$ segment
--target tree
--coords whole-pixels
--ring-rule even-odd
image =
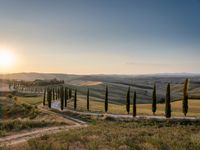
[[[46,94],[46,89],[44,89],[43,102],[43,106],[45,106]]]
[[[168,82],[166,95],[165,104],[165,114],[166,118],[170,118],[171,116],[171,108],[170,99],[171,101],[170,92],[170,85]]]
[[[55,92],[55,98],[57,101],[58,97],[58,89],[56,87]]]
[[[69,88],[65,87],[65,107],[67,107],[68,94],[68,89]]]
[[[74,98],[74,110],[76,110],[77,104],[77,89],[75,89]]]
[[[133,117],[137,116],[136,115],[136,91],[134,92],[133,103]]]
[[[189,81],[190,80],[186,79],[184,84],[183,95],[182,108],[182,110],[185,116],[186,116],[186,115],[188,111],[188,87]]]
[[[52,94],[52,89],[48,88],[47,91],[47,95],[48,107],[51,108],[51,104]]]
[[[87,109],[89,112],[89,89],[88,87],[87,94]]]
[[[64,90],[62,86],[59,91],[61,92],[59,92],[60,94],[60,100],[61,106],[61,110],[63,110],[64,106],[63,108],[64,104],[63,105],[64,101]]]
[[[127,92],[126,101],[126,108],[128,115],[130,111],[130,87],[129,87]]]
[[[153,92],[152,99],[152,111],[154,116],[157,108],[157,105],[156,107],[157,103],[156,100],[157,102],[156,89],[156,84],[154,84]]]
[[[62,98],[61,97],[61,90],[60,92],[61,88],[60,86],[58,89],[58,99]]]
[[[108,110],[108,86],[106,85],[105,100],[105,112],[109,111]]]
[[[52,93],[53,91],[53,100],[55,100],[55,90],[54,87]]]
[[[73,98],[72,97],[72,91],[70,87],[69,92],[69,99]]]

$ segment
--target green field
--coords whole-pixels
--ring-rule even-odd
[[[16,103],[19,105],[24,104],[30,105],[36,107],[40,104],[42,104],[43,98],[44,97],[17,97]],[[200,100],[196,99],[189,99],[189,108],[187,116],[196,117],[200,117]],[[90,111],[93,112],[100,112],[104,113],[104,103],[102,100],[91,97],[90,100]],[[127,114],[126,110],[126,106],[122,104],[119,104],[109,103],[109,108],[108,113],[119,114]],[[182,112],[182,101],[180,100],[171,103],[172,111],[172,116],[184,116]],[[151,104],[138,104],[137,107],[137,114],[140,115],[152,115],[151,106]],[[86,97],[79,95],[78,98],[77,106],[77,110],[82,111],[87,111],[86,108]],[[157,110],[156,115],[160,115],[163,116],[164,114],[165,104],[157,104]],[[73,100],[68,100],[68,104],[67,108],[74,110],[73,109],[73,104],[74,104]],[[1,100],[0,104],[4,105],[4,106],[9,104],[3,103]],[[130,114],[132,111],[132,104],[130,108]],[[3,98],[4,100],[6,99],[4,98]]]
[[[200,100],[189,99],[189,110],[187,116],[200,117]],[[119,114],[127,114],[126,110],[126,106],[122,104],[116,104],[110,103],[108,113]],[[104,102],[102,101],[96,101],[96,97],[95,99],[91,98],[90,103],[90,111],[93,112],[104,112]],[[180,100],[171,103],[172,111],[172,116],[184,116],[182,112],[182,101]],[[137,114],[140,115],[152,115],[151,106],[151,104],[138,104],[137,107]],[[77,106],[77,110],[82,111],[87,111],[86,108],[86,97],[80,96],[78,98]],[[165,104],[157,104],[157,110],[156,115],[164,115],[165,109]],[[73,104],[74,104],[73,100],[70,100],[69,99],[67,108],[72,109],[73,109]],[[130,113],[132,112],[132,104],[130,108],[131,108]]]
[[[19,97],[17,98],[18,102],[23,103],[29,104],[32,105],[38,105],[42,103],[43,99],[43,97]]]

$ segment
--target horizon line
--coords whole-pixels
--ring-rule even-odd
[[[145,75],[162,75],[167,74],[165,75],[181,74],[188,74],[199,75],[200,73],[200,72],[162,72],[158,73],[160,72],[154,73],[134,73],[136,74],[128,73],[112,73],[114,74],[110,73],[88,73],[84,74],[74,73],[67,73],[57,72],[59,73],[55,72],[14,72],[10,73],[0,73],[0,75],[4,75],[19,74],[32,74],[30,73],[35,74],[55,74],[70,75],[124,75],[131,76],[131,75],[135,76],[142,75],[140,76]]]

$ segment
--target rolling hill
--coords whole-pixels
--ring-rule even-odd
[[[166,88],[167,83],[171,83],[171,96],[173,100],[181,99],[182,97],[183,84],[185,79],[188,78],[190,79],[189,92],[189,97],[196,99],[200,98],[200,74],[162,74],[140,75],[82,75],[64,74],[42,73],[16,73],[14,74],[5,74],[0,75],[0,79],[13,79],[18,80],[33,81],[37,79],[45,80],[54,79],[54,78],[65,81],[65,84],[74,88],[77,88],[80,95],[85,95],[88,87],[91,91],[91,96],[98,98],[98,100],[103,100],[104,96],[105,86],[108,85],[109,87],[109,98],[111,102],[120,103],[124,103],[128,86],[132,86],[131,87],[132,94],[136,89],[138,99],[138,103],[151,103],[152,89],[155,81],[157,85],[157,89],[158,101],[163,102],[165,98],[165,94]]]

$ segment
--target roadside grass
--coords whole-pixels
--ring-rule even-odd
[[[165,123],[151,122],[121,122],[103,121],[97,120],[87,128],[82,128],[78,130],[73,129],[67,132],[64,132],[51,135],[47,135],[39,138],[29,140],[28,143],[27,149],[32,150],[39,149],[44,150],[67,149],[71,150],[98,149],[104,149],[108,150],[119,149],[123,150],[132,149],[137,150],[144,149],[148,150],[161,149],[191,149],[196,150],[200,149],[200,124],[185,124],[185,125],[163,122]]]
[[[5,120],[8,119],[24,118],[28,118],[32,119],[36,117],[39,113],[39,112],[36,105],[32,105],[27,102],[22,102],[24,101],[18,98],[9,98],[3,97],[5,98],[0,98],[1,114],[1,119]]]
[[[63,122],[63,121],[69,124],[73,124],[73,122],[66,119],[61,115],[62,116],[58,116],[57,114],[50,112],[47,106],[43,107],[44,106],[40,105],[42,101],[42,97],[36,97],[30,98],[19,97],[11,99],[9,99],[5,97],[1,97],[0,100],[0,120],[3,121],[14,119],[25,119],[29,120],[46,121]]]
[[[38,97],[26,97],[14,96],[10,99],[7,97],[0,97],[0,104],[8,104],[9,106],[9,102],[11,105],[14,101],[15,102],[18,104],[27,104],[37,106],[42,103],[43,99],[44,98],[40,96]]]
[[[67,120],[62,117],[47,111],[44,111],[40,109],[38,109],[40,102],[41,104],[42,97],[30,97],[26,98],[22,97],[13,98],[1,97],[0,100],[0,136],[4,136],[12,134],[14,132],[18,132],[22,130],[43,127],[55,126],[64,125],[70,125],[74,124],[72,122]]]
[[[17,97],[17,101],[21,103],[24,103],[32,105],[37,106],[42,103],[43,99],[43,97]]]
[[[189,99],[189,108],[187,116],[194,117],[200,117],[200,100]],[[108,113],[117,114],[127,114],[126,109],[126,105],[119,104],[109,103],[108,109]],[[91,97],[90,100],[90,111],[93,112],[99,112],[104,113],[104,101],[98,101],[94,98]],[[152,105],[150,104],[137,104],[137,115],[153,115],[152,112]],[[172,112],[172,116],[184,116],[184,114],[182,112],[182,101],[180,100],[172,102],[171,101]],[[86,97],[83,96],[79,96],[77,99],[77,110],[82,111],[87,111],[86,106]],[[165,110],[165,104],[157,104],[157,108],[156,115],[159,116],[164,116]],[[68,100],[67,108],[73,110],[74,102],[73,100]],[[132,104],[130,107],[130,115],[132,112]]]
[[[23,120],[19,119],[16,119],[12,120],[0,121],[0,137],[9,135],[13,133],[13,132],[17,132],[23,130],[36,128],[47,127],[62,125],[66,125],[67,124],[63,122],[47,121],[31,120]]]

